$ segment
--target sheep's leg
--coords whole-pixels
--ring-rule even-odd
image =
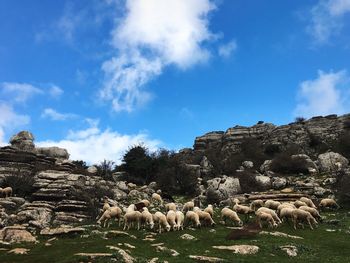
[[[313,230],[313,229],[310,219],[308,217],[307,221],[309,225],[311,230]]]
[[[297,223],[295,218],[293,218],[294,229],[296,230],[297,229],[296,224]]]

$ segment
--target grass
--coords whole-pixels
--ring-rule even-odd
[[[294,239],[264,235],[259,235],[253,238],[234,241],[224,239],[230,230],[219,223],[215,228],[215,232],[211,232],[211,228],[204,228],[197,230],[187,229],[183,231],[163,233],[155,236],[155,242],[141,240],[151,232],[144,230],[140,231],[132,230],[127,233],[137,236],[137,240],[127,236],[123,236],[105,239],[102,234],[91,234],[93,230],[105,231],[121,229],[114,225],[108,229],[103,229],[92,226],[87,231],[88,237],[74,236],[61,237],[52,242],[52,246],[44,246],[47,238],[39,237],[40,243],[35,245],[22,244],[13,246],[10,248],[23,247],[31,249],[28,255],[15,255],[9,254],[5,251],[0,251],[0,262],[24,262],[28,263],[49,262],[88,262],[89,260],[73,255],[80,252],[92,253],[115,253],[115,257],[120,258],[114,251],[105,246],[116,246],[128,250],[124,245],[118,245],[118,243],[127,243],[135,246],[135,249],[129,249],[133,257],[137,258],[137,262],[146,262],[154,257],[171,262],[196,262],[187,256],[191,255],[202,255],[219,257],[230,262],[328,262],[341,263],[350,262],[350,210],[340,210],[336,212],[324,213],[328,220],[337,219],[341,222],[337,225],[322,224],[314,231],[307,228],[294,230],[287,224],[283,224],[277,231],[302,237],[304,239]],[[257,245],[260,249],[256,255],[236,255],[229,251],[213,249],[213,245],[235,245],[242,244]],[[285,245],[295,245],[298,249],[298,257],[288,257],[279,247]],[[180,255],[173,258],[168,251],[157,252],[155,248],[150,245],[163,242],[165,247],[176,250]],[[195,236],[198,240],[183,240],[178,238],[185,233]],[[110,257],[93,261],[94,262],[110,262]],[[326,230],[335,230],[335,232],[330,232]],[[217,223],[220,218],[216,218]]]

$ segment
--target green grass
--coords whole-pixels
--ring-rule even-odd
[[[193,262],[187,255],[200,255],[213,256],[225,259],[229,262],[330,262],[341,263],[350,262],[350,215],[348,211],[340,210],[341,211],[324,213],[328,219],[340,219],[340,225],[333,225],[321,224],[319,228],[313,231],[307,228],[294,230],[287,224],[282,225],[276,231],[299,236],[305,239],[294,239],[264,235],[259,235],[253,238],[234,241],[229,241],[224,238],[231,230],[220,224],[215,227],[215,232],[210,232],[211,228],[204,228],[194,231],[189,229],[182,231],[164,233],[156,236],[153,242],[141,240],[151,232],[144,230],[140,231],[132,230],[127,233],[137,236],[137,240],[126,236],[104,239],[101,234],[90,235],[91,231],[95,229],[101,231],[116,230],[121,228],[113,226],[108,229],[92,228],[87,230],[88,238],[77,236],[62,237],[52,242],[52,246],[45,246],[46,239],[40,238],[40,243],[35,245],[13,245],[12,248],[23,247],[31,249],[28,255],[15,255],[9,254],[5,251],[0,251],[0,262],[36,262],[88,262],[88,260],[73,255],[76,253],[91,252],[116,253],[105,246],[118,246],[118,243],[128,243],[137,247],[130,250],[133,257],[138,258],[138,262],[145,262],[154,257],[171,262]],[[256,245],[261,248],[257,254],[244,256],[234,254],[228,251],[213,249],[213,245],[234,245],[237,244],[245,244]],[[168,251],[156,252],[156,248],[151,246],[152,243],[163,243],[168,248],[175,250],[181,254],[176,257],[169,256]],[[295,245],[298,249],[298,256],[294,258],[289,257],[278,247],[284,245]],[[198,240],[183,240],[178,238],[185,233],[195,236]],[[110,262],[110,259],[101,259],[93,262]],[[325,230],[334,228],[335,232],[329,232]],[[119,248],[127,249],[124,245]]]

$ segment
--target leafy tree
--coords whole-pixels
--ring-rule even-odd
[[[96,165],[95,165],[97,169],[97,173],[96,175],[101,177],[106,180],[113,180],[113,176],[112,175],[115,167],[115,163],[113,161],[109,160],[105,160],[100,163]]]

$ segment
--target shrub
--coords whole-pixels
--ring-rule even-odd
[[[24,174],[22,173],[20,168],[16,168],[18,169],[10,175],[6,177],[5,178],[2,183],[2,187],[11,187],[13,191],[13,195],[24,198],[29,198],[34,191],[34,186],[33,188],[35,171],[33,170],[31,174]]]
[[[347,158],[350,158],[350,132],[348,131],[340,135],[337,141],[334,145],[334,151],[338,152]]]
[[[85,161],[79,160],[75,160],[71,162],[74,164],[75,164],[75,168],[72,172],[76,174],[79,174],[88,175],[88,174],[87,170],[88,166]]]
[[[112,175],[115,167],[115,163],[112,161],[108,160],[104,160],[99,164],[95,165],[97,169],[96,177],[97,176],[101,177],[105,180],[113,180],[113,176]]]
[[[337,185],[338,193],[337,191],[339,201],[342,205],[343,206],[350,207],[350,174],[345,172],[346,171],[342,170],[337,174]]]
[[[305,122],[307,120],[303,117],[296,117],[295,120],[296,123],[301,123],[301,124]]]
[[[292,158],[290,153],[288,151],[279,154],[273,159],[271,165],[271,169],[273,172],[285,174],[296,174],[300,173],[307,174],[309,173],[308,170],[307,162],[302,158]]]
[[[267,156],[272,157],[273,157],[277,154],[281,152],[280,146],[277,144],[269,144],[265,146],[264,152]]]

